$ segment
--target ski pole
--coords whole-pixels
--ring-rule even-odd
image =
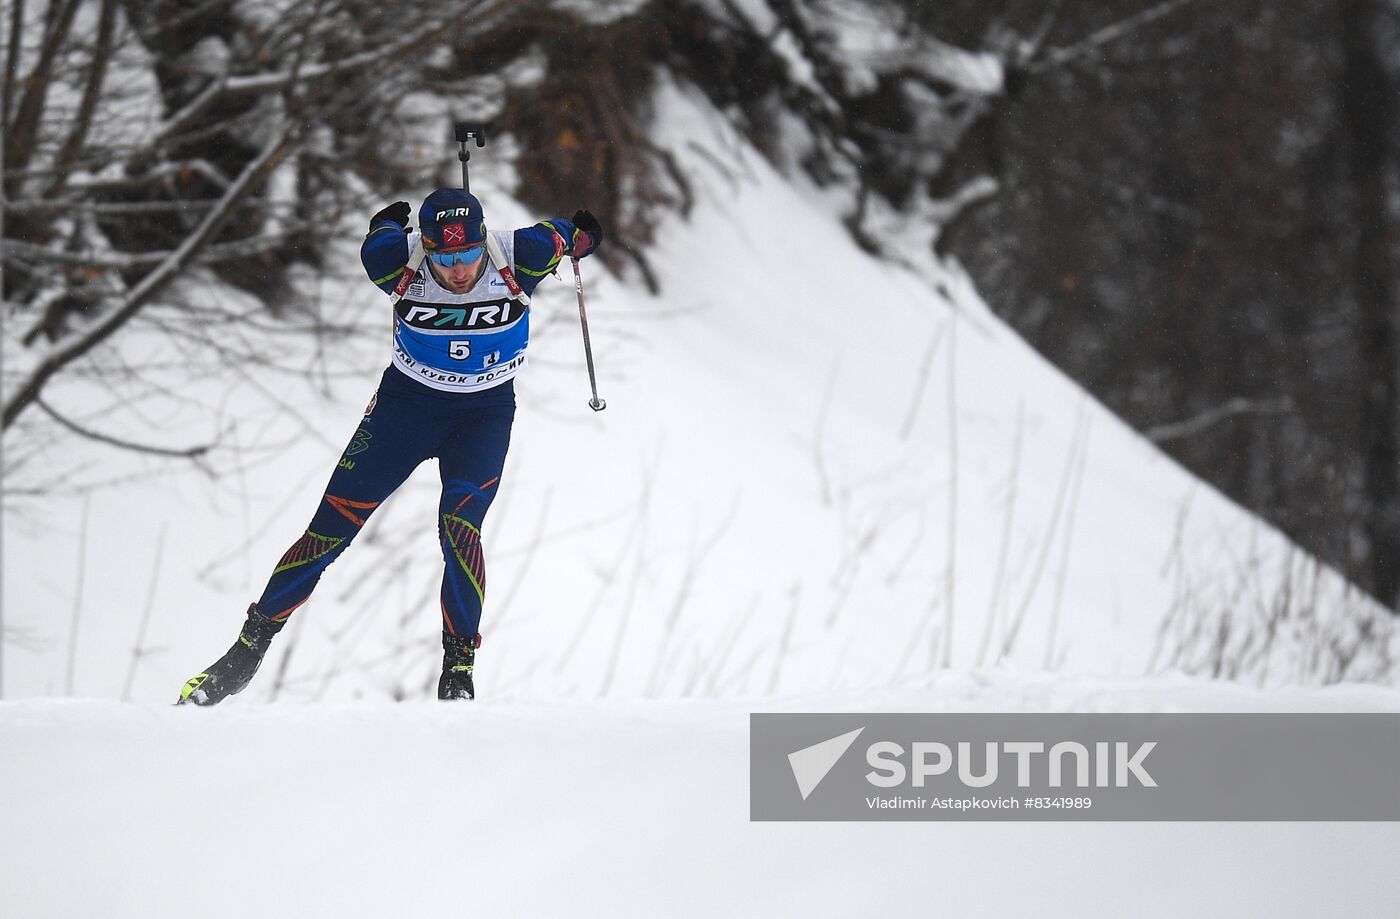
[[[455,138],[459,145],[458,157],[461,164],[464,191],[469,191],[467,163],[470,157],[467,141],[475,137],[477,147],[485,147],[485,127],[484,123],[459,121],[454,123]],[[414,246],[399,282],[391,293],[391,304],[395,304],[405,295],[425,256],[420,236]]]
[[[579,261],[577,257],[572,258],[585,353],[592,395],[588,405],[596,412],[606,409],[606,402],[598,397],[595,371],[591,349]]]
[[[589,405],[595,412],[605,410],[606,402],[597,395],[596,377],[588,329],[580,268],[578,258],[572,258],[583,338],[592,394]],[[486,124],[479,122],[454,121],[454,137],[459,146],[458,157],[461,164],[463,190],[469,192],[468,163],[470,156],[468,141],[474,138],[478,148],[485,146]],[[529,298],[523,294],[498,243],[488,233],[487,248],[513,295],[528,306]]]
[[[468,162],[470,158],[468,143],[470,139],[475,138],[477,147],[484,147],[486,124],[479,122],[455,121],[454,126],[454,136],[459,145],[458,158],[461,164],[462,174],[462,188],[470,194],[468,175]]]

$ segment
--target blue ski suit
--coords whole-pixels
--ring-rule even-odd
[[[498,266],[488,260],[477,283],[469,292],[456,295],[438,283],[425,258],[394,311],[394,358],[335,468],[307,531],[281,556],[256,606],[261,614],[276,621],[286,620],[311,594],[324,570],[348,547],[377,507],[426,459],[437,457],[442,488],[437,520],[444,565],[440,600],[445,633],[458,636],[477,635],[485,593],[485,567],[480,536],[484,518],[500,485],[515,411],[513,377],[524,366],[531,310],[512,297]],[[569,220],[554,218],[514,232],[494,234],[527,297],[564,257],[573,255],[581,233]],[[387,294],[393,291],[404,273],[416,234],[389,219],[373,223],[360,251],[368,277]]]

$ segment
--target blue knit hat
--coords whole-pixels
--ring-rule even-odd
[[[484,241],[486,231],[481,204],[475,196],[460,188],[440,188],[425,198],[419,210],[418,223],[425,250],[450,252],[472,247]]]

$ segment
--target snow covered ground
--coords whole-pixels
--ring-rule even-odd
[[[0,915],[25,919],[200,917],[561,916],[861,916],[1222,917],[1393,916],[1400,912],[1400,825],[1392,823],[751,823],[748,819],[748,713],[752,711],[1400,711],[1400,691],[1360,686],[1263,691],[1187,678],[1103,680],[986,673],[939,675],[876,691],[762,700],[602,701],[489,698],[468,706],[426,702],[230,705],[207,711],[95,701],[38,700],[0,703]]]

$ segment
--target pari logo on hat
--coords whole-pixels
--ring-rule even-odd
[[[476,246],[484,241],[486,230],[481,206],[477,198],[464,190],[456,188],[441,188],[430,194],[423,202],[419,210],[418,223],[425,249],[439,251],[451,251]]]

